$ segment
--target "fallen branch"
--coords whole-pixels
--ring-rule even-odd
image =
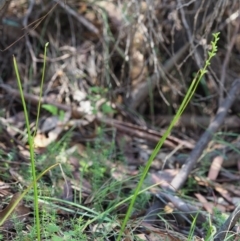
[[[240,79],[236,79],[232,85],[232,86],[227,96],[220,106],[214,119],[201,137],[192,151],[186,161],[186,164],[182,167],[180,171],[173,180],[172,180],[170,189],[172,189],[172,191],[176,191],[180,189],[184,184],[193,168],[197,162],[203,151],[211,140],[213,135],[218,129],[222,124],[224,121],[225,116],[226,116],[229,109],[233,103],[235,99],[237,94],[239,94],[240,86]]]
[[[109,119],[101,117],[97,117],[98,121],[107,125],[115,128],[120,131],[129,135],[157,143],[159,140],[163,135],[163,133],[143,127],[129,123],[118,121],[113,119]],[[182,140],[176,137],[170,136],[166,139],[166,140],[164,144],[167,146],[174,148],[179,145],[181,145],[186,148],[191,149],[193,148],[193,144],[187,141]]]
[[[76,109],[66,105],[58,103],[46,97],[42,97],[40,101],[41,101],[41,104],[47,104],[55,106],[59,109],[67,112],[71,112],[73,117],[76,118],[80,118],[84,116],[86,114]],[[19,91],[12,88],[8,85],[1,83],[0,86],[0,88],[4,89],[5,91],[13,97],[14,96],[18,98],[20,98],[20,94]],[[26,100],[31,102],[33,104],[38,105],[39,101],[39,97],[38,96],[26,93],[24,93],[24,96]]]
[[[187,114],[183,114],[178,121],[175,126],[177,127],[194,128],[200,127],[201,128],[207,128],[211,122],[212,118],[208,116],[193,115]],[[224,121],[223,126],[227,128],[235,129],[239,129],[240,127],[240,118],[236,115],[234,116],[230,116],[225,118]],[[155,120],[155,124],[158,126],[167,126],[170,124],[174,117],[173,115],[156,115]]]

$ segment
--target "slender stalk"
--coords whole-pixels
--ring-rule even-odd
[[[21,98],[24,111],[24,113],[26,125],[28,136],[28,141],[30,149],[30,150],[31,172],[33,181],[34,197],[34,209],[35,219],[37,230],[37,238],[39,241],[41,240],[40,229],[39,207],[38,204],[38,195],[37,182],[35,166],[34,147],[34,143],[33,138],[31,134],[29,119],[26,104],[24,97],[22,86],[17,64],[16,59],[17,58],[13,57],[14,67],[17,79],[18,86]]]
[[[217,51],[217,43],[219,39],[219,33],[214,33],[216,34],[213,34],[214,39],[215,40],[211,42],[212,48],[212,50],[208,52],[208,58],[205,63],[204,67],[200,70],[198,74],[194,79],[191,84],[185,96],[183,101],[180,106],[180,107],[169,126],[164,134],[157,144],[148,161],[144,169],[139,182],[135,190],[134,194],[132,198],[126,215],[124,219],[118,236],[117,241],[121,241],[120,240],[123,234],[125,228],[130,217],[131,213],[133,209],[133,206],[139,193],[145,178],[154,159],[155,158],[166,139],[169,135],[172,129],[179,119],[190,101],[195,92],[198,85],[201,79],[207,71],[207,67],[210,65],[210,61]]]
[[[41,86],[39,102],[37,112],[36,128],[35,132],[33,136],[31,134],[29,119],[28,112],[26,105],[20,77],[16,60],[15,56],[13,59],[14,67],[17,79],[18,86],[23,106],[25,119],[28,136],[28,140],[30,151],[31,171],[32,178],[33,180],[34,200],[34,210],[36,227],[37,239],[39,241],[41,241],[40,224],[39,210],[38,201],[38,194],[37,181],[35,164],[34,147],[34,136],[36,133],[39,118],[41,105],[41,100],[43,84],[45,68],[46,68],[46,51],[48,44],[48,42],[45,46],[44,59],[43,71],[42,76]]]
[[[34,131],[33,137],[35,136],[37,131],[39,119],[41,107],[41,101],[43,89],[43,84],[45,77],[46,64],[47,48],[49,43],[46,43],[45,45],[44,54],[43,69],[42,75],[40,88],[39,101],[37,111],[36,126],[35,133]]]

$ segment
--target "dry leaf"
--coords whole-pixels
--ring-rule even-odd
[[[221,169],[224,159],[222,156],[218,156],[216,157],[215,157],[212,163],[209,171],[208,176],[209,179],[214,181],[214,179],[215,181]]]
[[[14,224],[16,221],[19,222],[24,222],[27,218],[30,212],[30,209],[24,205],[22,200],[21,199],[13,211],[13,213],[9,215],[9,216],[6,221],[5,221],[1,227],[1,229],[10,229],[14,228]],[[0,220],[2,220],[5,216],[9,214],[11,208],[14,206],[21,194],[19,193],[15,193],[17,194],[14,194],[10,202],[6,208],[0,212]],[[13,220],[13,216],[14,214],[15,218]]]

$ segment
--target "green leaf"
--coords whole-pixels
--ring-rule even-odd
[[[59,229],[59,225],[58,227],[57,225],[53,223],[49,223],[46,227],[46,228],[48,232],[53,233],[58,232],[60,228]]]
[[[48,104],[44,104],[43,103],[42,108],[48,111],[53,115],[57,115],[58,113],[58,108],[56,106]]]
[[[110,104],[106,103],[104,103],[101,108],[103,112],[103,113],[108,114],[115,112],[114,111]]]
[[[65,116],[65,112],[62,110],[60,110],[59,115],[60,122],[61,121],[63,121]]]
[[[102,88],[97,86],[93,86],[95,87],[91,87],[90,90],[91,92],[96,93],[98,93],[96,94],[100,93]]]

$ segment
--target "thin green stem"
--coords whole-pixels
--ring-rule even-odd
[[[30,149],[30,153],[31,169],[33,181],[34,197],[34,209],[35,219],[37,230],[37,238],[39,241],[41,240],[40,229],[39,207],[38,204],[38,195],[37,182],[35,166],[34,147],[34,142],[31,133],[29,120],[28,113],[25,100],[20,77],[17,64],[16,59],[17,58],[13,57],[14,67],[17,79],[18,86],[22,102],[26,124],[27,131],[28,135],[28,141]]]
[[[210,61],[212,57],[216,54],[217,50],[217,43],[219,39],[219,33],[215,33],[217,34],[213,34],[214,39],[215,40],[211,42],[212,46],[212,50],[208,52],[208,58],[205,63],[204,67],[200,70],[198,75],[195,77],[190,86],[177,112],[169,126],[164,134],[157,144],[148,161],[144,169],[139,182],[135,190],[134,194],[132,198],[126,215],[124,219],[118,236],[117,241],[120,241],[121,237],[122,237],[123,233],[131,214],[135,202],[137,197],[140,192],[141,187],[152,163],[166,139],[169,135],[173,127],[177,122],[190,101],[192,97],[195,92],[198,85],[201,79],[207,71],[207,67],[210,65]]]
[[[41,81],[40,90],[39,99],[37,111],[36,124],[35,133],[34,131],[33,137],[35,136],[37,131],[39,119],[41,107],[41,103],[43,88],[43,84],[45,77],[46,64],[47,48],[49,43],[46,43],[45,45],[44,54],[43,69]]]
[[[45,45],[44,60],[44,64],[43,69],[41,86],[39,102],[37,112],[36,128],[35,132],[33,136],[31,134],[29,119],[28,115],[28,111],[27,109],[23,91],[20,77],[16,60],[15,56],[13,59],[14,67],[17,79],[18,86],[22,102],[26,124],[27,131],[28,135],[28,141],[30,149],[31,172],[31,173],[33,181],[34,199],[34,210],[36,227],[37,239],[39,241],[41,240],[40,225],[39,211],[38,200],[38,194],[37,181],[35,164],[34,147],[34,142],[33,138],[36,133],[37,128],[38,124],[39,114],[40,116],[41,101],[42,91],[43,85],[44,75],[46,64],[46,51],[48,44]]]

